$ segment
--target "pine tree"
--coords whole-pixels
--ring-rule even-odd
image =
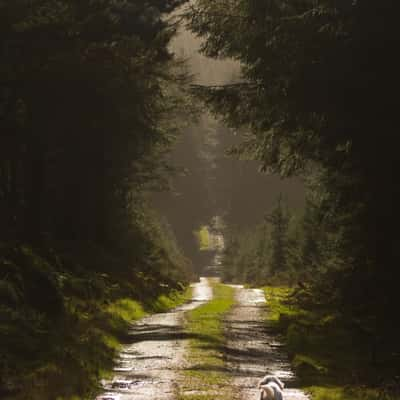
[[[281,195],[278,199],[276,206],[270,214],[266,218],[271,225],[270,242],[271,240],[271,259],[270,264],[271,272],[275,274],[277,273],[286,271],[288,266],[287,262],[288,254],[288,234],[289,218],[287,209],[284,207],[282,197]]]

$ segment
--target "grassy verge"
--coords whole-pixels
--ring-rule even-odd
[[[102,319],[103,325],[103,332],[100,332],[103,344],[111,353],[115,353],[121,350],[121,343],[131,323],[140,319],[150,314],[157,313],[166,312],[183,304],[192,298],[192,290],[189,286],[185,291],[181,291],[173,290],[166,294],[162,294],[155,298],[144,303],[139,302],[129,298],[122,298],[112,303],[105,308]],[[109,378],[113,373],[109,364],[105,369],[101,370],[100,378]]]
[[[231,388],[230,388],[227,375],[224,366],[223,355],[221,351],[221,347],[224,343],[224,337],[222,319],[231,308],[234,302],[233,296],[234,292],[233,288],[218,283],[212,282],[214,298],[209,302],[191,311],[187,317],[187,323],[186,330],[192,337],[189,343],[189,347],[186,361],[188,362],[189,366],[185,371],[183,375],[183,381],[180,387],[179,400],[206,400],[228,398],[232,398]]]
[[[78,400],[82,398],[93,398],[99,389],[98,380],[112,377],[115,356],[120,350],[129,327],[132,322],[154,312],[162,312],[175,307],[185,302],[190,296],[190,290],[181,293],[173,291],[169,294],[160,295],[151,301],[144,303],[128,298],[121,298],[107,304],[90,304],[90,308],[86,305],[79,306],[72,300],[67,304],[65,314],[56,326],[52,326],[52,331],[43,332],[43,337],[38,343],[31,344],[32,338],[28,336],[29,332],[16,332],[14,341],[19,342],[21,336],[26,337],[26,345],[34,347],[35,353],[27,353],[29,347],[24,351],[31,356],[23,367],[26,372],[24,379],[19,382],[24,385],[22,389],[4,396],[5,400],[25,400],[28,392],[32,400],[43,398],[56,398],[57,393],[57,400]],[[83,397],[75,396],[80,390],[85,392]],[[41,350],[40,354],[35,352],[37,348]]]
[[[150,276],[136,276],[135,272],[112,276],[107,273],[99,273],[83,267],[73,258],[62,257],[55,251],[50,254],[43,254],[27,246],[4,247],[0,245],[0,398],[8,400],[42,399],[73,400],[94,398],[99,388],[99,380],[112,374],[115,357],[125,339],[131,322],[153,312],[161,312],[185,302],[190,296],[190,290],[185,291],[183,283],[172,284]]]
[[[386,399],[389,400],[390,397],[382,397],[382,395],[377,389],[365,388],[346,386],[347,387],[339,386],[332,386],[328,387],[324,386],[311,386],[306,389],[311,395],[313,400],[382,400]]]
[[[267,324],[274,329],[281,336],[284,341],[294,369],[304,390],[311,394],[313,400],[399,400],[399,396],[389,392],[385,393],[374,384],[372,378],[376,373],[370,366],[368,343],[364,338],[360,336],[336,315],[326,310],[311,310],[302,308],[297,302],[292,289],[284,287],[265,287],[264,289],[269,309]]]
[[[192,296],[192,288],[188,287],[185,291],[181,292],[176,290],[172,291],[167,294],[163,294],[159,295],[156,299],[146,304],[146,308],[150,313],[154,313],[165,312],[169,310],[179,306],[191,300]]]
[[[141,303],[130,298],[121,298],[106,306],[104,309],[102,318],[105,324],[107,333],[109,331],[108,340],[112,348],[119,348],[120,339],[124,336],[131,323],[144,317],[149,314],[165,312],[181,305],[191,299],[192,288],[188,287],[185,291],[182,292],[174,290],[166,294],[162,294],[155,298],[144,303]]]

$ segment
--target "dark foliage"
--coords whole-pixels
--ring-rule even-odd
[[[180,0],[161,1],[63,0],[0,1],[0,240],[0,343],[0,391],[18,391],[35,381],[30,395],[51,398],[89,393],[93,388],[102,368],[110,364],[114,353],[104,342],[99,324],[105,319],[101,311],[111,302],[126,297],[144,300],[173,289],[182,289],[188,279],[188,262],[181,254],[168,227],[146,207],[146,192],[166,187],[170,169],[165,157],[177,135],[176,117],[187,111],[186,92],[187,77],[182,62],[175,60],[167,47],[177,28],[166,17],[184,2]]]
[[[398,179],[398,119],[399,61],[396,50],[400,41],[400,31],[397,19],[399,3],[389,0],[375,2],[366,0],[350,1],[329,0],[305,1],[219,1],[199,0],[187,13],[189,27],[205,39],[203,51],[212,57],[233,57],[242,63],[242,81],[228,86],[196,89],[197,93],[231,126],[249,131],[246,141],[236,149],[236,153],[249,153],[263,162],[264,169],[287,175],[310,172],[316,179],[314,194],[318,199],[316,217],[312,229],[321,229],[317,239],[310,234],[303,246],[304,262],[317,263],[320,267],[312,279],[316,301],[324,300],[355,323],[354,329],[365,329],[377,338],[380,347],[389,338],[396,358],[399,352],[394,338],[398,333],[398,323],[393,324],[393,317],[397,312],[397,290],[399,275],[396,250],[399,242],[398,230],[400,215],[398,207],[400,190]],[[311,223],[308,216],[303,224]]]

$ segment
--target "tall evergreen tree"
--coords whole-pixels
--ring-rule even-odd
[[[397,102],[395,94],[400,86],[398,71],[400,65],[395,49],[400,40],[400,31],[397,19],[399,3],[389,0],[375,2],[364,0],[350,2],[335,0],[298,1],[292,0],[259,2],[251,0],[212,1],[200,0],[189,8],[187,15],[190,28],[204,39],[203,51],[211,57],[229,57],[239,60],[242,66],[242,81],[222,87],[196,88],[198,94],[231,126],[244,128],[249,133],[237,152],[248,152],[262,161],[265,170],[278,172],[284,175],[307,171],[307,168],[320,169],[319,185],[323,195],[321,211],[324,215],[324,226],[330,236],[336,229],[337,238],[334,242],[336,256],[331,258],[332,270],[343,270],[329,280],[334,281],[349,315],[368,317],[378,315],[383,327],[389,315],[395,312],[395,283],[399,276],[395,252],[400,214],[396,204],[400,201],[397,167]]]
[[[282,203],[282,199],[281,195],[278,199],[276,207],[273,210],[267,217],[267,221],[271,224],[271,232],[270,236],[271,246],[271,257],[270,268],[273,273],[282,272],[286,270],[288,266],[287,263],[288,241],[288,232],[289,218],[287,210],[284,207]]]
[[[112,366],[114,351],[105,338],[120,328],[120,322],[108,320],[108,305],[125,297],[148,298],[173,289],[181,289],[187,283],[189,262],[180,253],[169,230],[147,207],[145,196],[148,191],[165,187],[171,170],[166,157],[179,132],[177,119],[188,112],[186,75],[183,62],[176,60],[169,50],[169,44],[177,29],[168,17],[183,1],[177,0],[124,1],[106,0],[17,0],[0,2],[0,341],[0,393],[15,392],[16,398],[49,398],[94,397],[100,369]]]

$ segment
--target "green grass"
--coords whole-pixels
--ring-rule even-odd
[[[225,342],[222,319],[234,304],[233,296],[234,292],[233,288],[212,281],[214,297],[211,301],[190,312],[187,316],[186,332],[194,336],[190,339],[187,357],[187,361],[190,367],[186,369],[183,375],[183,381],[180,387],[179,399],[188,400],[202,400],[221,399],[232,395],[228,377],[224,368],[224,362],[221,347]]]
[[[313,400],[383,400],[384,398],[380,395],[378,391],[374,389],[361,388],[353,387],[330,387],[312,386],[307,389],[307,392],[311,395]]]
[[[210,239],[210,235],[208,227],[203,225],[204,226],[201,226],[199,230],[195,232],[196,237],[197,237],[199,248],[202,251],[211,249],[210,248],[210,244],[211,240]]]
[[[285,287],[273,287],[269,286],[264,288],[264,291],[268,308],[268,321],[274,323],[279,323],[280,319],[282,315],[292,315],[298,311],[284,302],[293,291],[292,289]]]
[[[172,291],[168,294],[164,294],[160,295],[155,299],[143,305],[137,301],[129,298],[125,298],[119,299],[106,307],[102,317],[104,321],[103,326],[105,331],[100,334],[101,340],[106,347],[111,350],[117,351],[121,348],[120,341],[124,336],[131,323],[142,318],[151,313],[156,313],[165,312],[174,308],[190,300],[191,298],[192,289],[189,286],[184,292]]]
[[[136,301],[128,298],[123,298],[118,300],[107,306],[106,311],[110,316],[112,320],[120,319],[127,323],[129,323],[135,320],[142,318],[146,315],[142,305]]]
[[[188,287],[185,291],[181,292],[177,291],[171,291],[168,295],[164,294],[160,295],[146,307],[152,312],[165,312],[181,305],[191,300],[192,296],[192,288]]]

